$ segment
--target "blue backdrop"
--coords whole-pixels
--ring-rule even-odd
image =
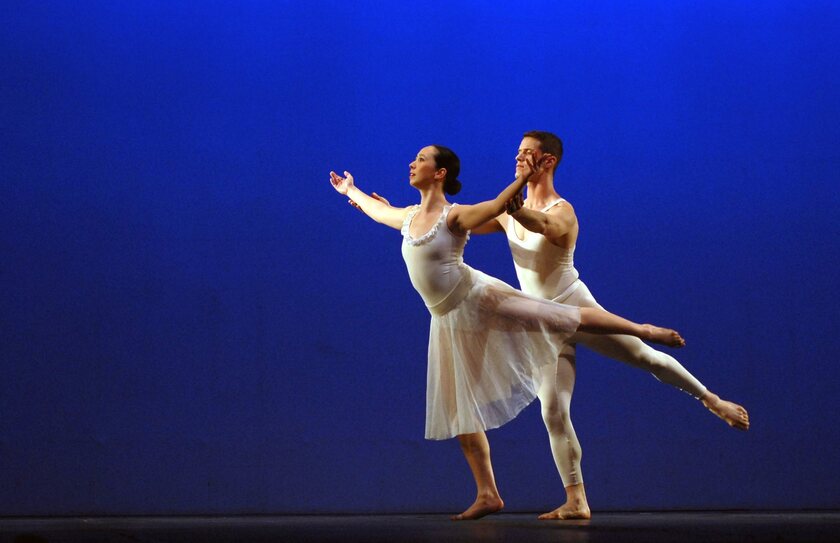
[[[840,408],[838,320],[840,121],[840,8],[833,2],[523,2],[307,2],[4,2],[0,18],[0,515],[460,511],[474,498],[471,477],[455,441],[426,442],[422,439],[428,314],[409,282],[399,254],[400,236],[350,208],[328,183],[328,170],[351,170],[359,186],[405,206],[419,199],[407,181],[408,162],[424,144],[441,143],[460,153],[464,188],[454,201],[473,202],[492,196],[511,179],[521,133],[534,128],[557,132],[567,143],[556,186],[575,205],[581,225],[576,264],[600,302],[620,315],[676,326],[689,341],[678,357],[710,388],[747,406],[753,421],[749,434],[733,432],[687,396],[631,368],[581,350],[572,416],[584,449],[583,468],[592,508],[840,508],[840,429],[832,417]],[[490,436],[499,486],[510,510],[547,510],[562,503],[563,493],[536,405]],[[465,255],[471,265],[516,284],[504,237],[473,237]]]

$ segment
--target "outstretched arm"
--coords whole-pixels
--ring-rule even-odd
[[[547,212],[542,212],[525,208],[522,194],[519,193],[506,203],[506,211],[527,230],[544,235],[551,243],[560,243],[574,228],[577,220],[573,208],[566,202],[553,208]]]
[[[330,181],[334,188],[341,194],[345,195],[351,199],[359,209],[375,221],[398,230],[402,228],[403,222],[408,211],[408,208],[398,208],[392,207],[366,194],[355,186],[353,176],[348,172],[344,171],[345,177],[342,177],[332,171],[330,173]]]
[[[471,229],[471,234],[478,235],[500,232],[504,232],[504,229],[499,221],[503,215],[496,216],[483,224]],[[370,196],[375,199],[393,208],[389,201],[384,197],[373,191]],[[352,206],[360,210],[361,210],[361,207],[351,199],[347,202]]]
[[[500,222],[500,218],[504,216],[500,215],[495,217],[484,223],[469,230],[472,235],[479,235],[495,233],[500,232],[504,232],[504,228]]]
[[[381,202],[390,207],[394,208],[386,198],[382,196],[375,192],[372,192],[369,196]],[[357,209],[362,211],[361,207],[355,202],[351,199],[349,199],[348,204]]]
[[[522,191],[531,175],[535,172],[541,161],[536,161],[530,156],[526,161],[527,166],[524,172],[502,191],[496,198],[473,205],[464,205],[455,207],[449,215],[450,229],[454,231],[465,232],[483,225],[501,214],[505,209],[505,204],[518,193]]]

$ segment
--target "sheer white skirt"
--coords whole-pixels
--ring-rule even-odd
[[[471,286],[453,292],[454,299],[447,300],[445,313],[432,312],[428,358],[426,420],[425,438],[437,440],[499,427],[511,420],[535,399],[539,385],[541,367],[556,361],[565,340],[576,331],[580,322],[580,308],[560,304],[525,294],[503,282],[474,269],[468,268]]]

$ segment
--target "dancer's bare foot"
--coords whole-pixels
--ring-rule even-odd
[[[685,341],[677,331],[648,324],[641,325],[645,331],[645,334],[643,338],[653,343],[665,345],[670,347],[679,348],[685,346]]]
[[[499,497],[479,497],[469,508],[460,514],[450,517],[453,521],[468,520],[476,520],[488,515],[502,510],[504,506],[504,502]]]
[[[749,417],[745,408],[737,404],[722,399],[708,390],[701,400],[704,406],[706,407],[714,414],[725,421],[728,425],[737,429],[745,431],[749,429]]]
[[[566,503],[560,507],[548,513],[543,514],[538,517],[541,520],[554,520],[591,519],[591,513],[587,501],[583,483],[579,483],[565,488],[566,494]]]
[[[567,502],[562,506],[548,513],[543,514],[538,517],[539,520],[561,520],[584,519],[591,519],[591,513],[587,504],[571,504]]]

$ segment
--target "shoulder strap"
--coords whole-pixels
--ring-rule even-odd
[[[566,200],[561,197],[542,208],[544,209],[540,211],[544,213],[553,207],[565,201]]]
[[[408,233],[408,230],[411,222],[415,214],[419,211],[420,207],[419,204],[414,204],[405,216],[401,230],[401,234],[405,237]]]

